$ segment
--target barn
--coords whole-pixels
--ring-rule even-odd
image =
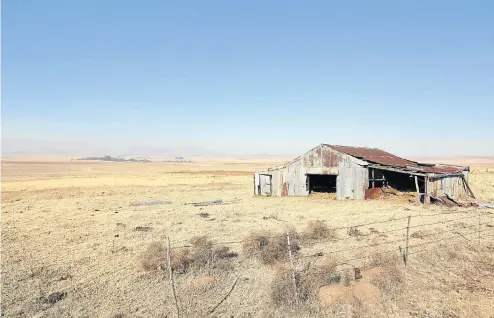
[[[374,188],[393,188],[400,191],[409,192],[416,192],[422,203],[429,203],[431,198],[446,196],[455,199],[460,199],[474,196],[468,185],[469,167],[452,165],[420,163],[402,158],[377,148],[356,147],[321,144],[282,166],[274,167],[254,173],[254,195],[271,196],[307,196],[312,193],[317,192],[336,193],[336,199],[364,199],[372,194]]]

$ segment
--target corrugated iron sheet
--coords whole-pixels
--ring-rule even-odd
[[[332,145],[326,145],[329,147],[339,152],[347,154],[364,160],[373,163],[390,166],[410,169],[417,168],[417,170],[429,173],[452,173],[465,170],[461,167],[447,166],[431,166],[421,165],[416,162],[402,158],[377,148],[356,147]]]
[[[337,196],[336,196],[338,200],[351,199],[364,199],[365,195],[365,190],[368,184],[368,168],[356,167],[351,168],[341,167],[337,179]]]

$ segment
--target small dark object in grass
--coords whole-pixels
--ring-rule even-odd
[[[99,212],[101,210],[97,209],[94,209],[95,212]]]
[[[115,237],[119,237],[118,233],[117,235],[113,236]]]
[[[200,216],[204,218],[208,218],[210,215],[210,214],[206,212],[202,212],[198,214]]]
[[[67,293],[65,292],[55,292],[45,297],[41,297],[41,301],[44,303],[49,304],[54,304],[64,299],[67,295]]]
[[[134,228],[134,231],[141,231],[145,232],[153,230],[152,229],[152,228],[148,226],[138,226]]]
[[[348,229],[347,233],[349,236],[356,237],[360,236],[361,234],[360,230],[356,227],[352,227]]]
[[[116,211],[113,213],[117,214],[120,212]]]

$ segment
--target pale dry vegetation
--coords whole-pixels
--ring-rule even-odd
[[[481,237],[467,234],[479,223],[477,218],[455,221],[457,217],[479,214],[477,208],[449,208],[391,201],[337,201],[324,198],[253,197],[252,172],[275,164],[270,162],[201,162],[193,164],[63,162],[2,162],[2,314],[11,317],[174,317],[176,308],[169,290],[166,239],[171,238],[171,260],[182,317],[205,317],[212,309],[214,317],[491,317],[494,307],[494,251],[492,232],[483,232]],[[474,167],[469,184],[481,202],[494,202],[494,167]],[[436,215],[425,219],[412,218],[413,226],[447,219],[455,222],[413,229],[410,234],[410,246],[444,238],[457,232],[464,236],[410,249],[411,253],[406,269],[398,248],[403,250],[406,221],[405,216]],[[321,301],[321,287],[328,287],[345,292],[341,299]],[[199,207],[184,203],[221,199],[229,204]],[[293,287],[293,273],[288,254],[287,231],[290,236],[298,298]],[[171,200],[169,205],[135,206],[136,202]],[[390,219],[390,223],[354,227],[354,225]],[[493,215],[483,209],[482,224],[493,220]],[[375,291],[365,284],[370,284],[379,290],[379,300],[375,302]],[[493,229],[490,223],[484,229]],[[392,244],[383,243],[402,240]]]
[[[319,240],[324,239],[329,240],[336,239],[337,237],[336,231],[330,228],[325,221],[321,220],[312,220],[309,221],[306,229],[303,235],[304,240]]]

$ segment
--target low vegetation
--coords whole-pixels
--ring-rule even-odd
[[[327,225],[325,221],[319,220],[309,221],[306,230],[301,237],[305,240],[307,240],[336,239],[337,237],[336,231],[332,229]]]
[[[173,270],[177,273],[185,273],[190,270],[198,270],[205,267],[212,268],[221,261],[227,260],[237,256],[237,253],[230,251],[229,247],[222,245],[216,245],[206,236],[195,236],[190,241],[190,246],[174,249],[171,254],[171,263]],[[147,271],[164,270],[167,268],[167,250],[161,242],[153,242],[148,247],[141,255],[141,265],[143,269]]]
[[[243,252],[248,256],[254,257],[260,260],[263,264],[270,265],[281,262],[284,262],[288,260],[288,243],[287,236],[282,234],[278,234],[274,232],[266,231],[254,231],[244,240],[243,247]],[[290,250],[295,256],[300,250],[299,241],[300,237],[295,230],[291,228],[287,232],[290,236]]]

